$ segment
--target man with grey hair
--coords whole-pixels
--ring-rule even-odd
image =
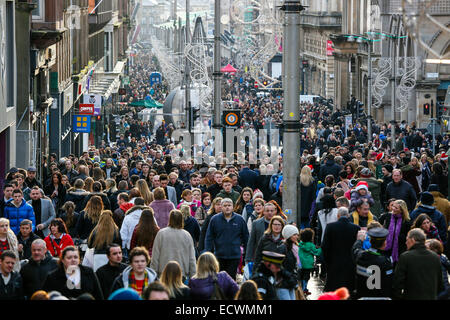
[[[440,259],[438,255],[426,248],[425,244],[426,236],[423,230],[418,228],[414,228],[408,232],[406,241],[407,251],[401,254],[394,273],[393,288],[393,294],[394,298],[410,300],[436,300],[439,292],[443,291],[443,285]]]
[[[220,265],[220,269],[225,271],[234,279],[236,279],[236,274],[239,264],[241,256],[241,251],[240,246],[244,247],[244,253],[249,236],[247,226],[245,220],[239,215],[233,212],[233,201],[227,197],[221,201],[222,208],[222,212],[213,216],[208,227],[205,242],[205,251],[213,252],[218,259]]]
[[[357,234],[360,229],[360,227],[350,222],[348,208],[342,207],[337,210],[338,221],[330,223],[326,227],[322,243],[322,249],[324,260],[327,270],[327,277],[324,291],[333,291],[341,287],[345,287],[351,292],[353,291],[355,284],[355,270],[356,266],[353,259],[352,252],[352,248],[357,238]]]
[[[47,249],[45,241],[41,239],[35,239],[31,245],[31,256],[29,260],[25,260],[20,271],[23,281],[23,286],[24,294],[29,300],[33,293],[43,288],[43,285],[48,274],[57,268],[58,259],[51,256]]]

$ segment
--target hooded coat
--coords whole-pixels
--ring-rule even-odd
[[[432,221],[437,228],[439,232],[439,235],[444,245],[446,244],[447,240],[447,224],[445,218],[442,213],[438,211],[435,207],[422,204],[420,204],[417,209],[416,209],[410,213],[410,217],[413,222],[420,214],[424,213],[428,215],[432,220]]]
[[[124,288],[128,288],[129,286],[129,279],[132,268],[131,266],[127,266],[123,271],[114,281],[112,285],[110,294],[119,289]],[[156,273],[153,269],[146,267],[145,273],[146,272],[148,276],[148,284],[149,284],[157,280],[158,280],[157,274]]]

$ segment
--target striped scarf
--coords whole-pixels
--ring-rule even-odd
[[[147,287],[149,282],[149,278],[147,272],[145,272],[144,283],[142,287],[143,288],[140,288],[138,287],[134,273],[134,271],[131,271],[129,277],[129,287],[135,290],[140,294],[142,294],[143,289]]]

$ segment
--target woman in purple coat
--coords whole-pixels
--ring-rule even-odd
[[[153,192],[154,197],[154,201],[151,202],[150,206],[154,212],[154,216],[160,229],[167,227],[169,221],[169,217],[170,213],[175,207],[172,202],[167,199],[164,189],[158,186]]]
[[[227,300],[232,300],[239,289],[237,283],[224,271],[219,272],[219,264],[215,256],[210,252],[205,252],[198,257],[196,273],[189,281],[189,286],[191,290],[191,298],[195,300],[217,300],[220,298],[214,295],[215,281]]]

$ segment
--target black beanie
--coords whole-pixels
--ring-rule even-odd
[[[385,169],[391,173],[392,173],[393,169],[393,166],[391,164],[387,164],[383,166]]]
[[[435,184],[430,184],[427,191],[430,192],[435,191],[440,192],[439,185]]]
[[[425,192],[421,193],[421,203],[425,205],[432,205],[434,202],[434,196],[429,192]]]

